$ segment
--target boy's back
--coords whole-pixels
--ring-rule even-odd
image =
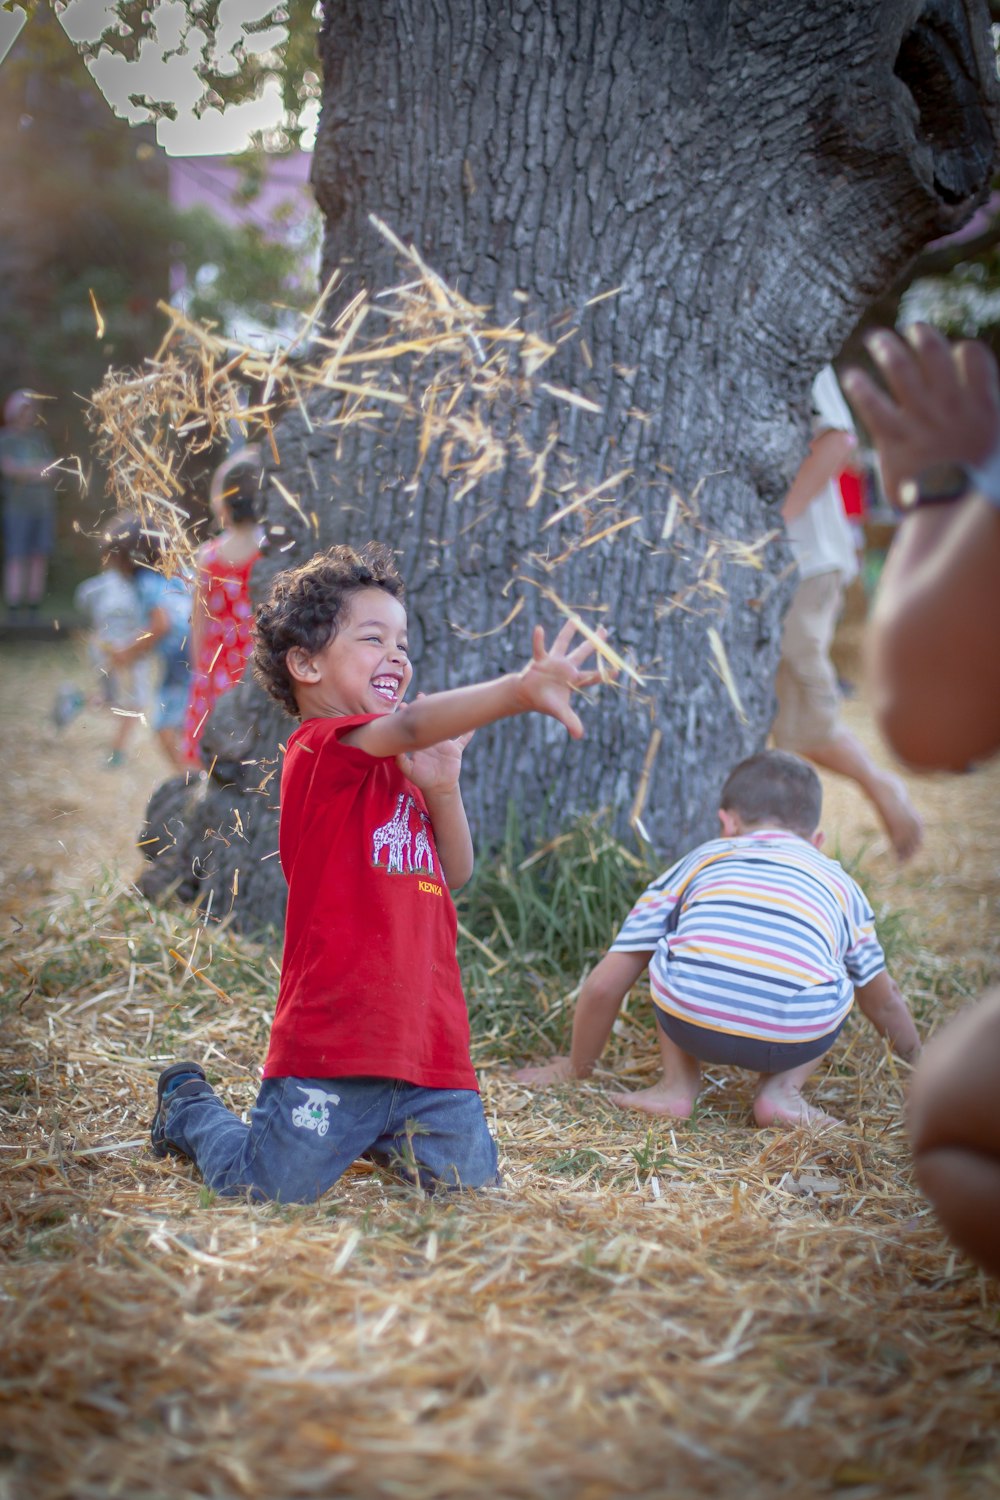
[[[775,826],[712,841],[694,850],[651,884],[630,913],[611,950],[622,952],[654,951],[649,970],[654,1002],[666,1013],[693,1024],[764,1040],[807,1041],[832,1031],[850,1008],[855,990],[884,968],[884,956],[875,933],[874,914],[862,891],[839,865],[796,834]]]
[[[649,1089],[609,1095],[610,1101],[651,1114],[687,1118],[700,1092],[703,1063],[751,1069],[760,1077],[752,1111],[757,1124],[831,1125],[835,1118],[809,1105],[800,1091],[835,1040],[856,997],[861,1011],[906,1061],[919,1054],[919,1038],[902,996],[887,972],[874,927],[874,914],[862,891],[840,866],[820,853],[822,790],[816,771],[802,758],[772,749],[743,760],[730,773],[720,793],[719,818],[723,836],[694,850],[651,884],[633,907],[612,947],[580,986],[570,1054],[517,1074],[522,1081],[548,1083],[589,1076],[608,1039],[624,998],[648,966],[662,1066],[662,1079]]]

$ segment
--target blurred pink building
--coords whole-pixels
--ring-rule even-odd
[[[167,157],[169,202],[179,211],[203,207],[230,225],[252,226],[265,238],[303,247],[304,256],[318,215],[309,180],[311,153],[301,152],[257,156],[250,172],[240,165],[239,157],[202,155]],[[183,269],[175,266],[171,272],[171,298],[177,296],[184,288]],[[314,268],[309,264],[304,270],[313,277]]]

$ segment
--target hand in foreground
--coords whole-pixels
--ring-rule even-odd
[[[474,730],[459,737],[441,741],[434,745],[411,752],[404,752],[396,756],[396,764],[403,774],[427,796],[449,793],[455,789],[459,782],[463,751],[473,736]],[[418,693],[417,700],[425,696]]]
[[[546,649],[543,626],[535,626],[533,638],[533,659],[520,673],[519,690],[524,709],[545,713],[563,723],[572,737],[579,740],[584,734],[583,724],[570,705],[571,692],[593,685],[602,680],[602,673],[597,669],[581,670],[581,664],[596,648],[587,638],[570,650],[570,644],[576,632],[573,622],[567,621],[557,635],[550,650]],[[601,640],[607,639],[603,627],[598,633]]]
[[[984,344],[972,341],[951,345],[941,333],[922,323],[907,329],[905,339],[883,328],[866,337],[867,348],[889,391],[882,391],[866,373],[855,368],[844,372],[843,388],[878,447],[884,486],[890,503],[898,506],[900,486],[930,466],[951,461],[981,466],[1000,441],[1000,382],[994,357]]]
[[[540,1086],[568,1081],[577,1077],[572,1068],[570,1056],[557,1056],[548,1064],[528,1066],[517,1070],[513,1075],[516,1081],[536,1086]]]

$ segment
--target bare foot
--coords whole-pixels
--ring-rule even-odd
[[[891,773],[883,773],[879,778],[876,795],[876,806],[897,856],[901,862],[905,862],[915,854],[923,842],[924,828],[923,822],[902,781]]]
[[[843,1124],[838,1118],[808,1104],[798,1087],[785,1086],[780,1088],[765,1086],[754,1099],[753,1111],[755,1120],[760,1127],[787,1125],[795,1127],[808,1126],[815,1128],[823,1128]]]
[[[687,1118],[691,1115],[697,1095],[676,1085],[668,1086],[661,1082],[646,1089],[634,1092],[609,1094],[609,1101],[621,1108],[632,1109],[658,1116],[672,1116],[678,1118]]]

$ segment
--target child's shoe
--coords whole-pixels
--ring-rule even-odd
[[[210,1093],[214,1092],[208,1084],[204,1070],[195,1062],[183,1061],[171,1065],[161,1072],[158,1080],[156,1110],[150,1124],[151,1144],[154,1155],[160,1158],[165,1157],[168,1153],[183,1154],[166,1136],[166,1102],[179,1088],[185,1088],[185,1092]]]
[[[64,684],[58,689],[52,713],[53,721],[58,728],[63,728],[73,721],[82,710],[85,703],[85,695],[80,689],[71,684]]]

